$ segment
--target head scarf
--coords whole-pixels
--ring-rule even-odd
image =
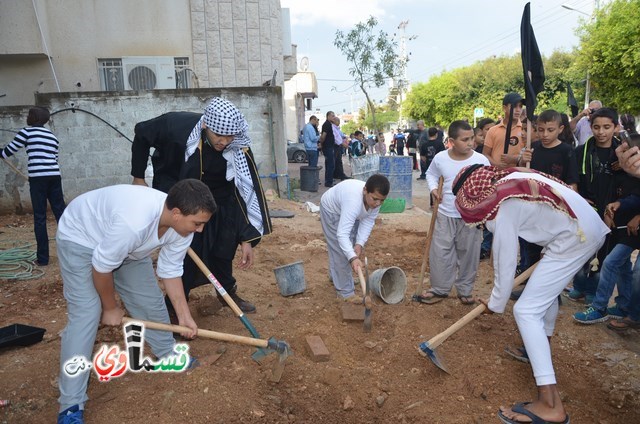
[[[230,102],[224,99],[215,97],[206,108],[203,115],[192,131],[187,141],[185,152],[185,162],[194,153],[199,146],[202,135],[203,123],[214,133],[220,135],[233,135],[234,139],[225,149],[222,154],[227,163],[226,178],[229,181],[233,180],[247,207],[250,222],[262,235],[264,228],[260,207],[244,150],[250,147],[251,141],[248,135],[248,124],[243,114]]]
[[[463,220],[470,225],[484,224],[486,221],[494,219],[502,202],[510,198],[518,198],[522,200],[545,203],[557,210],[566,214],[575,220],[577,217],[561,195],[551,186],[544,182],[532,178],[502,179],[513,172],[530,172],[539,174],[545,177],[565,185],[564,183],[549,175],[537,171],[524,168],[511,168],[500,170],[492,166],[484,166],[476,169],[467,176],[456,196],[455,204]],[[465,167],[459,173],[454,181],[454,187],[458,184],[460,179],[469,167]]]

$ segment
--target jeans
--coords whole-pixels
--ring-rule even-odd
[[[492,245],[493,235],[490,231],[485,228],[483,230],[483,237],[481,245],[481,252],[490,252]]]
[[[49,242],[47,228],[47,201],[49,201],[53,213],[57,222],[60,218],[66,206],[63,195],[61,180],[61,176],[51,176],[47,177],[30,177],[29,182],[30,194],[34,215],[34,231],[37,244],[37,262],[42,265],[48,264],[49,260]]]
[[[623,310],[628,310],[630,306],[631,296],[631,289],[633,274],[631,264],[630,257],[634,250],[633,248],[623,244],[617,244],[606,257],[603,263],[597,288],[597,292],[592,304],[593,308],[597,310],[603,310],[607,308],[611,296],[615,285],[617,285],[618,295],[615,300],[618,307]]]
[[[335,150],[332,148],[323,148],[322,151],[325,158],[325,186],[333,186],[333,176],[335,168]]]
[[[630,318],[635,321],[640,321],[640,260],[636,260],[634,265],[632,274],[631,291],[631,296],[630,305],[628,310]]]
[[[306,152],[308,160],[308,166],[313,167],[317,167],[318,165],[318,151],[319,150],[316,149],[312,150],[306,150]]]
[[[596,292],[600,275],[599,271],[594,273],[590,271],[591,268],[590,261],[583,265],[583,266],[574,277],[573,284],[573,288],[578,291],[586,295],[594,296]]]

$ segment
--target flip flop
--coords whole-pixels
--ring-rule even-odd
[[[441,295],[430,291],[425,295],[416,295],[416,300],[417,300],[422,303],[427,304],[434,304],[440,302],[449,296],[447,295]]]
[[[463,305],[474,305],[476,302],[473,296],[469,295],[470,296],[458,296],[458,297],[460,301]]]
[[[509,346],[507,346],[504,351],[509,355],[515,359],[521,362],[525,363],[529,363],[530,361],[528,355],[524,346],[518,347],[514,349],[513,349]]]
[[[508,418],[503,414],[501,410],[498,411],[498,418],[505,424],[570,424],[570,419],[568,413],[563,421],[548,421],[541,418],[524,407],[531,402],[516,403],[511,409],[514,412],[529,417],[532,421],[520,421]]]
[[[634,321],[627,317],[622,319],[617,319],[610,321],[607,325],[607,327],[613,330],[622,332],[631,329],[636,329],[640,328],[640,321]]]

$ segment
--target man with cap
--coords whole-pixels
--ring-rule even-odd
[[[530,360],[538,391],[538,398],[531,403],[519,403],[510,408],[501,408],[498,415],[504,423],[539,422],[568,423],[569,417],[562,404],[556,382],[551,356],[549,340],[553,332],[558,311],[558,296],[585,262],[599,249],[609,231],[592,207],[577,193],[559,180],[525,168],[510,168],[502,170],[492,166],[472,165],[461,170],[454,182],[453,192],[456,196],[456,207],[467,225],[485,225],[493,234],[494,287],[488,300],[479,299],[487,308],[484,313],[503,313],[511,293],[514,273],[517,263],[518,237],[544,247],[544,255],[533,272],[521,296],[514,306],[513,313]]]
[[[484,146],[482,152],[489,160],[492,166],[500,168],[505,168],[511,166],[517,166],[517,162],[521,159],[520,153],[525,146],[523,142],[522,131],[522,126],[520,119],[523,109],[524,100],[519,94],[514,92],[506,94],[503,100],[503,108],[504,118],[496,125],[490,128],[485,136]],[[505,153],[505,141],[508,137],[508,147]]]
[[[237,263],[239,269],[249,269],[253,263],[253,249],[264,235],[271,233],[271,224],[265,199],[256,165],[250,147],[251,141],[248,135],[248,125],[242,113],[230,102],[221,98],[214,98],[206,108],[203,115],[186,112],[172,112],[136,125],[134,141],[132,147],[132,174],[135,184],[144,184],[144,172],[150,147],[156,148],[152,160],[154,171],[153,187],[161,189],[169,187],[179,179],[190,178],[200,179],[209,187],[218,206],[216,214],[194,238],[191,246],[243,312],[252,313],[256,311],[255,306],[238,295],[232,263],[239,245],[242,254]],[[184,267],[183,283],[187,300],[190,290],[209,282],[191,259],[186,257]],[[220,301],[225,307],[227,302]]]

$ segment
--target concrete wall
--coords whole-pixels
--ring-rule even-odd
[[[249,88],[174,90],[160,90],[149,92],[127,92],[126,96],[100,92],[39,94],[36,98],[36,104],[48,107],[51,112],[61,111],[53,116],[48,126],[60,140],[60,155],[59,160],[63,177],[63,188],[67,202],[86,191],[114,184],[127,184],[131,182],[130,170],[131,146],[129,139],[133,140],[135,124],[170,111],[187,111],[202,112],[212,97],[221,96],[235,104],[244,114],[249,124],[249,134],[252,140],[252,148],[261,175],[287,174],[286,142],[284,132],[282,91],[280,87],[257,87]],[[0,213],[31,211],[28,183],[5,163],[0,163]],[[16,132],[25,125],[28,106],[0,107],[0,135],[3,146],[10,142]],[[25,176],[27,172],[26,153],[22,151],[9,159]],[[69,108],[73,102],[75,108],[86,110],[102,118],[123,133],[125,137],[94,116],[80,111],[61,110]],[[282,196],[286,196],[286,179],[280,177],[278,181]],[[276,181],[266,177],[263,182],[265,188],[276,188]]]

